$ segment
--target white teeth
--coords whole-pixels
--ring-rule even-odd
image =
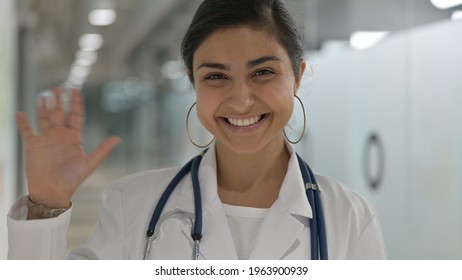
[[[257,117],[246,119],[237,119],[227,118],[228,122],[235,126],[244,127],[252,125],[256,123],[261,120],[261,116],[255,116]]]

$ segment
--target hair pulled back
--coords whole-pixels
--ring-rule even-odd
[[[286,51],[291,60],[293,70],[295,75],[300,75],[300,64],[303,60],[304,53],[302,41],[294,20],[283,1],[279,0],[204,0],[198,8],[186,33],[181,46],[181,51],[182,57],[189,74],[190,81],[194,84],[193,73],[193,56],[199,47],[207,37],[216,31],[239,26],[247,26],[260,30],[266,31],[269,35],[274,37],[278,42]]]

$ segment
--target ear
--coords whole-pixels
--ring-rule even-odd
[[[301,84],[302,79],[304,72],[306,68],[306,62],[304,59],[300,64],[299,73],[295,78],[294,94],[296,94]]]

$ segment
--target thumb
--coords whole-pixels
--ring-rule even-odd
[[[89,164],[90,173],[94,171],[109,155],[115,147],[121,143],[121,138],[116,136],[111,136],[104,140],[87,158],[88,166]]]

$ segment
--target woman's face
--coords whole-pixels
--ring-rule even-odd
[[[295,78],[290,59],[284,48],[273,38],[264,31],[260,31],[246,27],[236,27],[217,31],[209,36],[199,47],[193,57],[193,71],[194,83],[197,96],[197,113],[201,122],[216,138],[217,149],[224,144],[228,149],[241,154],[249,154],[257,152],[269,144],[284,143],[283,129],[292,114],[294,96],[300,84],[301,74]],[[302,62],[300,74],[306,65]]]

